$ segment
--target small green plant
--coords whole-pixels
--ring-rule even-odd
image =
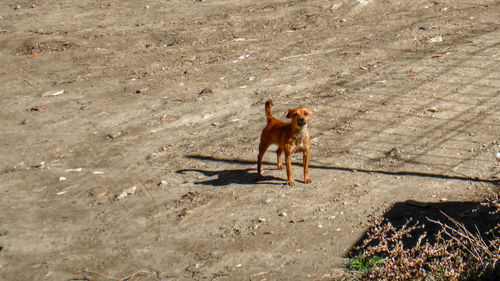
[[[371,256],[367,257],[362,255],[357,256],[349,259],[349,264],[348,269],[352,271],[366,271],[371,269],[380,264],[384,259],[383,257],[377,256]]]

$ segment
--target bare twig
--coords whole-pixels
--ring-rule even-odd
[[[150,270],[141,270],[137,271],[130,275],[122,278],[112,277],[114,276],[109,276],[96,272],[85,269],[83,272],[99,276],[109,280],[120,281],[132,281],[134,277],[141,274],[156,273],[156,279],[158,279],[158,272],[157,272]]]

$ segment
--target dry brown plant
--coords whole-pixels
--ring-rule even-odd
[[[374,226],[368,233],[366,238],[358,249],[364,257],[386,257],[381,264],[363,273],[361,280],[476,280],[500,280],[500,222],[482,236],[477,228],[472,232],[466,228],[464,224],[450,217],[442,212],[451,223],[445,223],[427,218],[431,222],[439,225],[442,229],[433,237],[427,237],[424,225],[417,221],[408,220],[402,227],[396,228],[388,221],[381,218],[372,218]],[[482,207],[489,208],[491,214],[500,214],[500,202],[498,193],[494,193],[481,204]],[[413,240],[414,236],[418,237],[414,243],[404,243]],[[485,237],[489,237],[485,242]]]

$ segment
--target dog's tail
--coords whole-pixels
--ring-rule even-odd
[[[271,107],[273,104],[272,100],[270,99],[265,102],[265,110],[267,121],[267,122],[271,122],[270,121],[273,117],[271,111]]]

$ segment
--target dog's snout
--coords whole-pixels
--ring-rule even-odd
[[[302,123],[303,121],[304,123],[304,118],[299,118],[298,121]]]

